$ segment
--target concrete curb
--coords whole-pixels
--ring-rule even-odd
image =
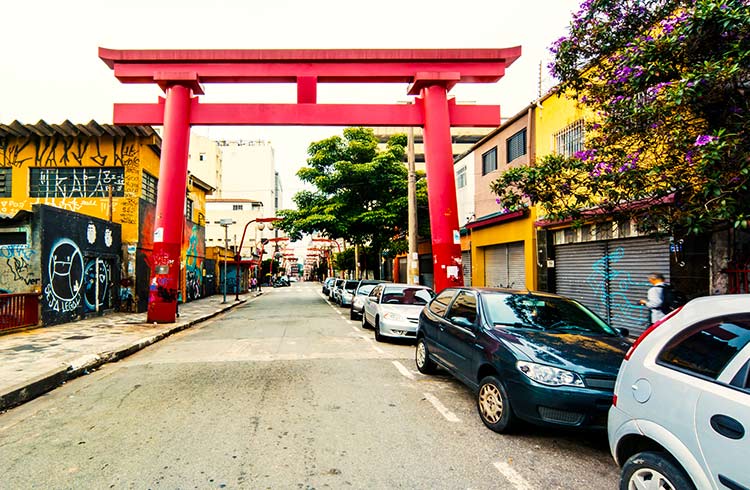
[[[6,393],[0,393],[0,411],[6,411],[40,396],[58,387],[67,381],[86,374],[90,371],[110,362],[115,362],[124,358],[174,334],[214,317],[237,306],[247,303],[248,299],[243,299],[238,302],[232,302],[214,312],[204,315],[183,323],[177,324],[151,336],[143,338],[112,350],[94,354],[85,354],[68,363],[62,364],[61,368],[53,370],[32,379],[22,385],[14,387]]]

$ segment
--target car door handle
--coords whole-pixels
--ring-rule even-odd
[[[725,437],[735,440],[743,439],[745,432],[743,425],[738,421],[733,418],[726,415],[718,414],[711,417],[710,424],[714,431]]]

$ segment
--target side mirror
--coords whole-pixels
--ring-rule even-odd
[[[620,327],[621,328],[617,328],[617,330],[621,335],[625,337],[629,337],[629,333],[630,333],[629,329]]]

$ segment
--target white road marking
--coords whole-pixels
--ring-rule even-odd
[[[367,341],[369,343],[370,343],[373,348],[377,352],[381,354],[385,354],[385,351],[378,346],[374,344],[373,339],[365,335],[360,335],[360,337]]]
[[[393,364],[403,376],[409,379],[414,380],[415,376],[402,364],[398,361],[392,361]]]
[[[424,393],[424,397],[433,405],[444,418],[450,422],[460,422],[460,420],[454,413],[449,410],[441,403],[439,399],[430,393]]]
[[[517,472],[506,462],[495,462],[494,465],[499,472],[513,485],[516,490],[532,490],[533,487]]]

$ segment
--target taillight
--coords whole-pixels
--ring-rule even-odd
[[[616,407],[617,405],[617,400],[618,398],[616,394],[614,394],[613,397],[612,405]]]
[[[624,359],[629,360],[635,350],[642,341],[656,328],[668,320],[682,309],[682,305],[668,314],[663,318],[652,324],[649,328],[645,330],[631,346],[627,352]]]

